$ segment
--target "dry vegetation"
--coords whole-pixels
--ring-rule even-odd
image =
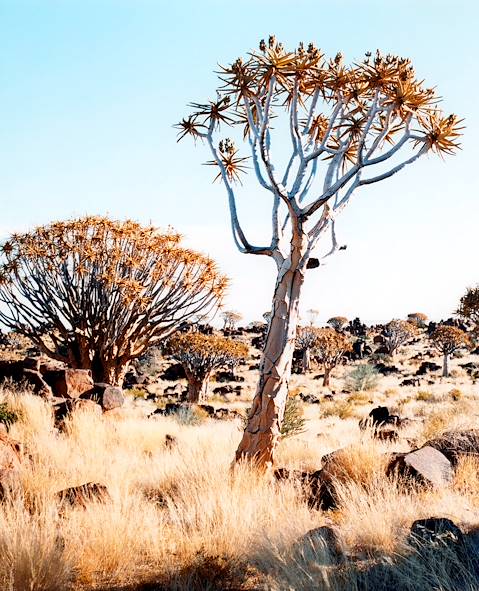
[[[129,395],[125,407],[102,415],[79,409],[68,418],[61,432],[55,429],[50,404],[37,396],[4,387],[0,399],[19,418],[10,428],[10,436],[23,443],[32,460],[21,465],[21,489],[8,491],[0,508],[0,588],[15,591],[81,589],[161,590],[246,589],[288,590],[333,589],[456,589],[458,571],[474,590],[473,567],[466,572],[446,547],[426,556],[409,545],[408,534],[414,520],[434,516],[448,517],[467,531],[479,525],[479,472],[476,460],[461,461],[452,486],[436,491],[404,486],[385,477],[386,452],[405,450],[449,429],[477,426],[479,409],[474,386],[457,364],[465,359],[453,360],[451,377],[425,387],[399,388],[396,377],[380,377],[374,391],[336,394],[333,400],[323,400],[318,404],[303,404],[307,431],[279,443],[277,464],[288,469],[317,470],[325,454],[345,447],[335,462],[333,471],[340,508],[328,512],[309,508],[297,481],[277,482],[268,476],[260,476],[244,464],[231,471],[231,461],[241,435],[241,420],[221,421],[205,418],[191,425],[171,417],[146,418],[150,402]],[[412,420],[397,443],[377,442],[358,428],[358,420],[380,402]],[[56,491],[87,482],[106,484],[112,499],[89,503],[86,508],[58,505]],[[330,547],[314,538],[300,539],[307,531],[326,525],[335,529],[348,558],[338,566]],[[238,372],[245,379],[242,395],[211,399],[212,405],[243,409],[250,403],[256,372],[244,366]],[[293,376],[291,392],[327,393],[312,374]],[[397,356],[394,362],[406,372],[418,368],[410,358],[422,345],[414,345]],[[352,365],[338,367],[331,387],[339,390]],[[171,447],[164,443],[167,433],[177,439]]]

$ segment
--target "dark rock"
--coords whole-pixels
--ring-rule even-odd
[[[106,502],[112,499],[111,498],[106,486],[98,483],[90,483],[92,482],[78,486],[72,487],[59,491],[56,495],[62,508],[66,505],[73,507],[77,507],[86,508],[87,504],[92,501],[101,502]]]
[[[465,541],[464,535],[460,528],[447,518],[433,518],[422,519],[414,521],[411,527],[409,540],[412,545],[416,545],[433,544],[457,544]]]
[[[418,370],[417,370],[415,375],[418,376],[424,375],[429,372],[432,372],[441,370],[441,366],[435,363],[426,361],[422,363],[421,364],[421,365]]]
[[[413,387],[420,386],[420,379],[418,378],[410,378],[403,380],[400,384],[401,387],[405,387],[408,386]]]
[[[203,410],[208,416],[213,417],[215,414],[215,409],[213,406],[204,404],[199,404],[198,407],[199,408]]]
[[[288,470],[284,468],[279,468],[274,471],[274,477],[279,481],[290,479],[296,480],[300,485],[303,491],[309,507],[314,509],[329,510],[337,508],[334,487],[332,480],[325,470],[320,470],[312,472],[304,472],[293,470]]]
[[[379,363],[375,364],[374,368],[382,375],[386,376],[394,374],[400,373],[400,371],[397,367],[393,366],[389,366],[381,362],[382,363]]]
[[[479,429],[472,429],[470,430],[445,432],[441,436],[426,442],[425,445],[433,448],[439,451],[450,461],[453,466],[456,466],[460,458],[466,456],[471,456],[479,459]]]
[[[161,380],[172,381],[176,381],[180,379],[186,379],[186,375],[183,366],[178,363],[170,366],[164,373],[159,376]]]
[[[58,428],[68,415],[77,410],[90,410],[100,415],[102,412],[102,407],[93,400],[83,399],[73,399],[53,398],[52,403],[55,420],[55,424]]]
[[[308,259],[306,266],[306,269],[313,269],[319,267],[320,265],[319,259],[313,257]]]
[[[241,376],[237,376],[237,375],[230,371],[221,371],[216,373],[215,378],[217,382],[244,382],[245,378]]]
[[[451,483],[453,476],[453,472],[451,463],[445,455],[432,447],[425,446],[421,448],[405,454],[398,454],[390,463],[387,469],[387,475],[397,474],[401,477],[415,482],[419,484],[436,488],[443,488]]]
[[[48,371],[43,374],[44,379],[51,388],[55,396],[70,399],[78,398],[83,394],[90,391],[94,385],[91,372],[90,370],[78,369],[58,369]]]

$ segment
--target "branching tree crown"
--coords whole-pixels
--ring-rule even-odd
[[[348,323],[348,319],[346,317],[340,316],[337,316],[330,318],[327,322],[331,327],[338,331],[342,329]]]
[[[443,377],[448,377],[449,373],[448,362],[449,356],[457,350],[461,348],[467,348],[471,346],[471,340],[468,334],[459,328],[447,325],[439,325],[434,331],[431,336],[431,340],[438,351],[442,353],[444,358],[443,373]]]
[[[344,335],[331,328],[325,328],[317,330],[317,336],[313,350],[313,355],[324,367],[325,372],[324,376],[323,385],[328,387],[331,370],[338,365],[345,353],[352,350],[352,346],[350,340]]]
[[[385,341],[385,346],[389,355],[394,355],[398,348],[404,344],[416,335],[417,335],[417,327],[410,322],[396,319],[389,322],[384,328],[382,334]]]
[[[101,217],[86,217],[68,221],[51,223],[24,234],[15,234],[1,246],[0,273],[0,320],[8,327],[28,337],[47,355],[76,367],[92,369],[95,379],[118,384],[130,360],[141,355],[147,348],[170,335],[180,324],[194,315],[216,307],[221,300],[228,282],[211,259],[181,246],[181,236],[172,232],[162,233],[153,227],[144,227],[133,221],[116,221]]]
[[[427,88],[417,77],[410,60],[392,55],[370,54],[356,64],[348,66],[340,53],[330,60],[313,44],[289,51],[272,36],[244,59],[240,58],[219,72],[220,82],[216,100],[204,103],[192,103],[193,113],[179,123],[179,140],[187,135],[206,140],[214,159],[207,163],[215,166],[227,189],[234,239],[240,251],[273,256],[280,266],[287,255],[283,241],[288,227],[294,231],[309,221],[307,257],[327,227],[331,230],[333,251],[337,249],[333,220],[350,200],[355,189],[390,177],[429,151],[440,155],[451,154],[459,147],[457,140],[461,132],[461,122],[456,115],[445,116],[438,107],[439,99],[432,88]],[[267,245],[255,246],[248,240],[238,217],[234,185],[247,170],[249,159],[260,184],[272,197],[272,239]],[[286,113],[291,143],[291,155],[283,171],[273,162],[272,131],[282,111]],[[214,140],[221,127],[239,127],[250,148],[250,157],[243,156],[230,138]],[[387,166],[400,153],[407,153],[403,158]],[[320,175],[323,180],[319,186],[313,182]],[[284,217],[279,216],[284,207]]]
[[[168,352],[183,365],[188,380],[189,388],[188,398],[190,402],[198,402],[206,397],[208,380],[213,370],[223,367],[234,367],[248,356],[248,347],[243,343],[234,340],[212,335],[204,335],[200,333],[177,333],[170,338],[168,345]]]
[[[232,330],[243,318],[242,314],[236,311],[232,310],[222,312],[221,316],[224,322],[224,329],[228,329]]]
[[[479,286],[472,288],[468,288],[465,294],[461,297],[459,306],[457,312],[458,315],[465,319],[472,321],[476,327],[479,327]]]

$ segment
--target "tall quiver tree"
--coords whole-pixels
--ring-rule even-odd
[[[326,232],[330,233],[332,245],[326,257],[338,249],[335,230],[335,219],[361,187],[387,179],[431,150],[441,155],[455,152],[461,124],[456,115],[444,116],[438,108],[434,90],[426,88],[417,78],[409,60],[390,55],[368,54],[360,63],[346,66],[340,53],[328,61],[313,44],[289,52],[271,36],[268,42],[260,41],[259,50],[221,69],[216,99],[206,103],[192,103],[193,113],[178,124],[180,139],[187,135],[204,140],[208,145],[213,158],[208,164],[215,166],[226,188],[234,241],[241,252],[272,257],[278,270],[272,305],[272,316],[265,342],[258,386],[245,432],[236,454],[238,459],[247,458],[263,466],[272,464],[287,396],[298,316],[298,308],[305,272],[312,253]],[[238,217],[235,184],[248,167],[247,162],[251,164],[261,188],[270,196],[272,235],[263,245],[252,245]],[[221,127],[240,128],[239,139],[249,144],[250,157],[242,156],[231,138],[217,138]],[[291,151],[282,171],[272,152],[275,140],[284,148],[285,134],[289,134]]]
[[[449,358],[454,352],[461,348],[469,348],[471,345],[471,341],[468,334],[459,328],[457,327],[446,325],[439,325],[434,331],[431,336],[432,341],[435,347],[443,356],[443,377],[449,377]]]
[[[139,356],[149,347],[168,337],[181,324],[201,312],[205,313],[215,308],[221,301],[227,282],[211,259],[181,246],[181,236],[172,232],[163,233],[152,227],[144,227],[133,221],[116,221],[101,217],[87,217],[79,219],[52,223],[27,233],[14,235],[0,247],[0,321],[13,330],[28,337],[49,357],[67,363],[73,368],[91,369],[95,380],[120,385],[131,360]]]
[[[168,342],[168,350],[174,358],[182,364],[188,381],[188,402],[195,403],[206,401],[209,381],[212,371],[225,367],[234,367],[247,357],[248,347],[243,343],[231,339],[198,333],[175,333]]]

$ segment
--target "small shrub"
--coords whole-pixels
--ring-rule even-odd
[[[298,435],[305,431],[306,420],[303,415],[303,409],[301,401],[297,398],[288,396],[285,407],[285,411],[283,421],[281,428],[281,438],[284,439]]]
[[[458,401],[463,398],[464,395],[463,394],[461,390],[457,388],[452,388],[454,389],[450,390],[449,395],[451,397],[453,401]]]
[[[324,404],[322,409],[321,416],[322,418],[337,417],[343,420],[354,417],[354,406],[347,401],[333,401]]]
[[[11,425],[17,421],[19,417],[18,417],[17,413],[11,410],[6,402],[2,402],[4,403],[0,403],[0,422],[5,424],[8,430]]]
[[[301,401],[298,397],[288,395],[286,402],[282,426],[280,431],[281,439],[284,439],[298,435],[305,431],[306,420],[303,415],[303,409]],[[243,431],[247,426],[250,409],[249,407],[242,419],[241,428]]]
[[[365,392],[359,391],[361,392],[356,392],[350,395],[347,400],[349,404],[354,404],[358,405],[367,404],[371,402],[370,395],[366,392]]]
[[[397,395],[398,391],[396,388],[389,388],[384,391],[384,395],[386,398],[393,397]]]
[[[208,418],[208,414],[204,410],[199,407],[195,405],[189,405],[180,407],[177,412],[172,415],[176,420],[179,424],[189,426],[194,426],[198,425],[202,423]]]
[[[132,396],[135,399],[145,399],[147,395],[147,394],[146,390],[136,387],[134,387],[128,390],[128,394]]]
[[[418,401],[425,402],[432,402],[436,401],[436,398],[432,392],[420,390],[417,394],[416,396],[416,400]]]
[[[373,366],[366,364],[360,365],[353,369],[346,379],[345,384],[346,388],[354,392],[363,391],[368,391],[373,390],[377,386],[379,379],[379,373]]]

